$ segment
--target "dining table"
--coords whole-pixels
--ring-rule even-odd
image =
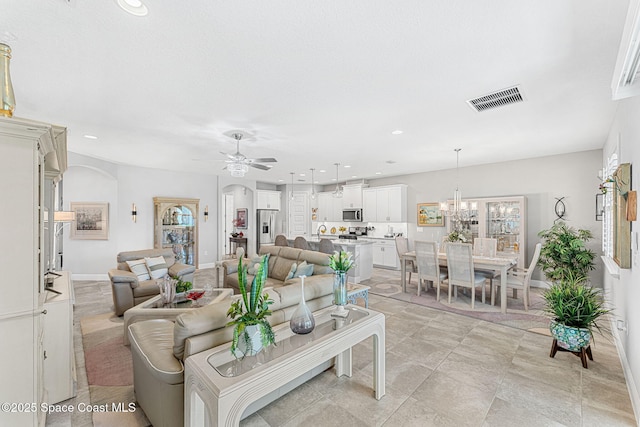
[[[491,257],[485,256],[473,255],[474,268],[479,270],[492,271],[500,276],[500,297],[501,311],[504,315],[507,311],[507,272],[516,265],[518,261],[516,255],[512,256],[507,255]],[[401,267],[401,283],[403,292],[406,292],[406,267],[407,261],[416,261],[416,251],[410,251],[400,255]],[[441,266],[447,266],[447,260],[446,253],[439,252],[438,259]]]

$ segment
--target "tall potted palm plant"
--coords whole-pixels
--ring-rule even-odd
[[[230,351],[237,357],[243,357],[247,355],[255,355],[270,344],[275,344],[275,335],[267,318],[271,313],[269,306],[274,303],[269,297],[268,293],[262,293],[268,270],[267,257],[263,255],[249,291],[247,289],[247,267],[243,265],[242,257],[239,258],[238,267],[238,282],[241,298],[232,303],[227,313],[232,320],[226,325],[235,327]]]

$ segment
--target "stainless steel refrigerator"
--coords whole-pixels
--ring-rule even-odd
[[[265,245],[273,245],[275,242],[275,230],[277,210],[257,210],[257,222],[256,220],[257,228],[256,250],[259,254],[260,246]]]

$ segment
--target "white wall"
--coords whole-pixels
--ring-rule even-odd
[[[619,270],[619,278],[615,278],[608,273],[604,275],[606,294],[613,305],[615,318],[625,321],[627,325],[627,332],[619,332],[618,336],[623,363],[628,363],[627,370],[627,381],[630,386],[636,417],[640,417],[640,311],[637,306],[640,301],[640,266],[638,258],[638,250],[632,248],[632,268]],[[640,97],[637,96],[620,101],[615,119],[606,144],[602,153],[611,153],[619,140],[619,163],[632,163],[632,189],[637,191],[640,180]],[[638,224],[635,220],[631,225],[632,232],[638,240]]]
[[[68,230],[64,234],[64,269],[72,272],[75,278],[89,278],[105,277],[108,270],[115,267],[117,253],[122,251],[153,248],[154,212],[153,197],[195,198],[200,200],[198,220],[199,228],[199,266],[210,264],[218,259],[217,202],[217,177],[213,176],[119,165],[83,156],[69,152],[69,167],[64,176],[63,197],[64,201],[63,208],[68,210],[70,202],[109,202],[109,240],[70,240]],[[131,207],[135,202],[138,212],[136,224],[131,220]],[[206,205],[209,205],[209,220],[205,223],[203,213]]]
[[[527,197],[527,264],[532,256],[534,246],[539,240],[537,233],[552,226],[556,216],[554,210],[556,198],[564,197],[566,208],[565,220],[570,226],[592,230],[595,238],[588,244],[597,254],[601,254],[601,222],[595,220],[595,198],[600,181],[596,173],[601,169],[602,150],[590,151],[469,167],[460,167],[458,183],[463,198],[469,198],[523,195]],[[370,187],[394,184],[407,184],[408,212],[408,236],[410,240],[439,240],[445,233],[446,227],[424,227],[422,232],[417,232],[417,203],[438,202],[453,198],[453,193],[456,186],[456,168],[446,170],[376,179],[368,181]],[[598,269],[591,275],[592,283],[602,285],[602,274],[601,261],[597,258]],[[541,273],[537,270],[534,277],[542,279]],[[460,154],[463,160],[464,149]]]

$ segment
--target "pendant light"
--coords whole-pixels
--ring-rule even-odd
[[[461,192],[459,189],[459,153],[462,149],[460,148],[453,149],[456,153],[456,186],[453,198],[453,209],[450,210],[448,202],[442,202],[440,208],[443,214],[450,217],[454,223],[454,229],[461,227],[461,221],[468,219],[472,211],[477,210],[477,203],[473,201],[470,205],[466,202],[462,201]]]
[[[316,194],[314,184],[314,173],[315,169],[314,168],[310,168],[312,176],[311,179],[311,194],[310,196],[312,200],[315,200],[316,196]]]
[[[294,176],[295,172],[290,172],[291,176],[291,183],[290,200],[292,201],[294,200],[294,196],[293,192],[294,186]]]
[[[332,193],[333,197],[340,198],[343,196],[343,192],[339,185],[338,181],[339,179],[339,167],[340,163],[335,163],[336,169],[336,188],[334,192]]]

